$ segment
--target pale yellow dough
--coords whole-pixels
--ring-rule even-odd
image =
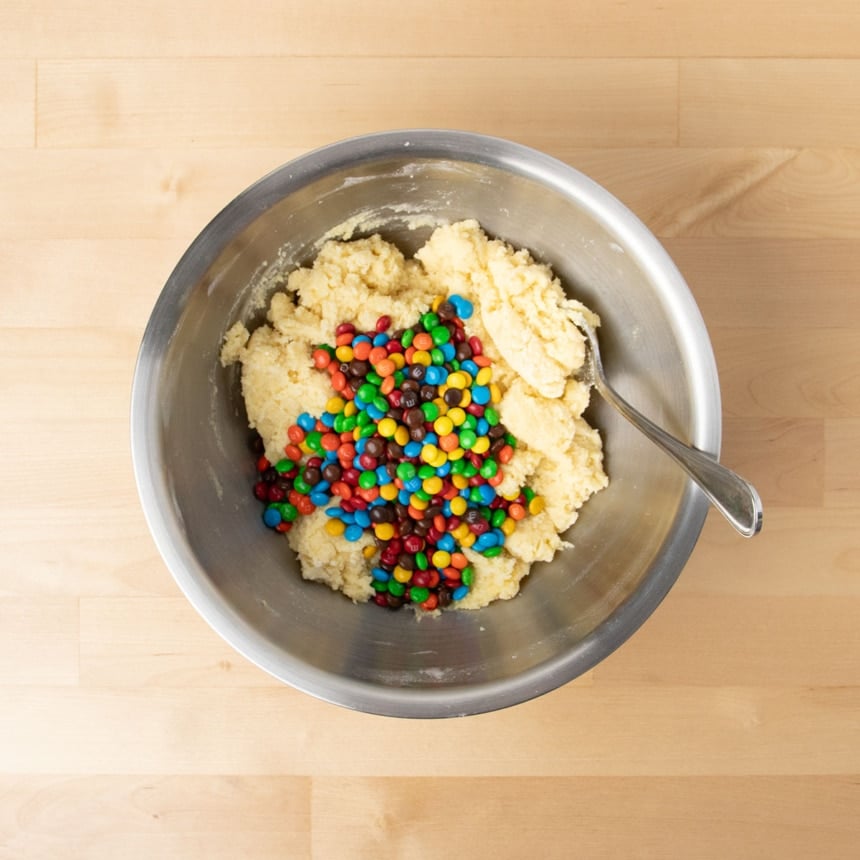
[[[263,438],[267,457],[274,462],[283,456],[287,429],[303,411],[319,415],[332,395],[328,374],[314,370],[310,355],[317,344],[331,341],[335,326],[348,319],[360,329],[372,329],[378,317],[387,313],[394,328],[409,327],[437,296],[460,294],[474,303],[475,315],[466,323],[469,332],[481,338],[504,396],[498,406],[502,421],[520,442],[498,491],[506,494],[528,483],[546,502],[545,512],[522,520],[498,557],[490,559],[466,550],[476,574],[471,592],[454,606],[463,609],[478,609],[495,600],[514,598],[533,561],[549,561],[564,544],[560,535],[573,524],[584,501],[607,484],[600,435],[581,418],[589,400],[589,388],[573,378],[585,357],[585,340],[572,321],[580,314],[596,325],[600,320],[579,302],[569,299],[549,267],[535,262],[527,252],[487,238],[477,222],[469,220],[437,228],[413,260],[407,260],[397,248],[376,236],[351,242],[326,241],[313,265],[290,273],[285,290],[272,296],[267,323],[251,333],[238,322],[225,335],[220,359],[224,365],[240,361],[243,394],[250,424]],[[323,511],[301,518],[287,536],[301,563],[304,578],[327,584],[357,602],[372,597],[370,567],[362,551],[373,542],[367,534],[355,544],[327,535]]]

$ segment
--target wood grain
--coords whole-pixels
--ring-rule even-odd
[[[860,774],[860,230],[860,7],[855,0],[728,0],[716,6],[677,0],[438,1],[423,8],[393,0],[350,4],[335,0],[187,0],[5,0],[0,7],[0,524],[0,859],[398,858],[468,857],[839,858],[856,855]],[[157,296],[184,249],[225,203],[268,171],[316,146],[356,133],[407,125],[469,128],[531,144],[592,176],[628,205],[664,243],[690,285],[710,333],[719,370],[724,414],[722,460],[754,482],[765,500],[765,531],[744,542],[713,512],[678,583],[644,626],[589,674],[541,698],[498,713],[430,724],[349,713],[281,685],[226,646],[182,596],[153,545],[140,508],[129,459],[129,387],[140,337]]]
[[[719,59],[683,59],[680,68],[680,143],[684,146],[823,146],[860,144],[860,61],[837,59]]]
[[[274,858],[310,856],[310,780],[302,777],[173,776],[169,775],[68,777],[64,776],[0,777],[0,844],[10,857],[63,857],[72,860],[113,860],[118,856],[143,860],[154,857],[189,858],[202,857],[230,860],[240,857]],[[114,825],[124,821],[123,831]]]
[[[541,137],[584,145],[664,145],[677,140],[677,62],[670,60],[630,60],[531,58],[514,63],[494,58],[323,58],[72,60],[40,61],[38,73],[39,97],[37,120],[40,146],[52,147],[152,146],[157,145],[255,146],[277,142],[284,146],[316,147],[336,136],[345,137],[384,129],[418,127],[453,127],[490,132],[530,142],[537,126]]]

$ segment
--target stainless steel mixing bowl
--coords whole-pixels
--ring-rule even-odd
[[[602,431],[611,486],[588,502],[567,538],[576,545],[549,564],[537,564],[518,597],[475,612],[449,612],[417,622],[412,612],[391,613],[370,604],[358,606],[323,586],[304,582],[286,542],[265,529],[251,491],[253,466],[246,446],[248,431],[235,368],[221,369],[218,358],[223,333],[237,319],[258,323],[277,273],[312,261],[321,236],[351,219],[372,226],[410,254],[428,238],[431,223],[475,217],[491,233],[551,264],[568,289],[601,314],[606,370],[620,392],[671,433],[716,456],[722,432],[718,380],[706,328],[685,282],[659,243],[638,219],[605,189],[559,161],[514,143],[468,133],[416,130],[350,139],[310,153],[274,171],[238,196],[208,225],[180,260],[156,303],[142,343],[132,389],[132,451],[144,513],[160,551],[183,592],[212,627],[243,655],[278,678],[317,697],[366,712],[413,717],[464,715],[509,706],[554,689],[594,666],[627,639],[654,610],[679,575],[699,535],[708,506],[704,497],[666,456],[595,397],[588,416]]]

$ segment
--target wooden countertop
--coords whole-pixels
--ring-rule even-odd
[[[326,858],[817,857],[855,856],[860,835],[860,8],[853,0],[697,3],[686,0],[471,2],[197,0],[140,2],[7,0],[0,5],[0,172],[2,511],[0,570],[0,858]],[[719,366],[725,415],[723,460],[756,483],[766,504],[764,533],[747,543],[714,515],[677,587],[638,635],[586,676],[536,701],[506,711],[452,722],[406,722],[350,713],[279,685],[227,648],[182,598],[151,542],[137,502],[128,445],[129,390],[136,350],[152,304],[183,249],[221,206],[261,174],[311,147],[359,132],[411,126],[458,127],[511,137],[565,159],[607,186],[647,222],[680,265],[709,325]]]

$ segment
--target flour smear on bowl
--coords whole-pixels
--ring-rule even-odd
[[[590,495],[607,486],[600,435],[581,417],[589,401],[589,387],[574,378],[585,357],[585,340],[573,321],[579,313],[596,326],[600,320],[579,302],[568,298],[551,269],[503,242],[489,239],[475,220],[438,227],[412,260],[377,235],[352,241],[326,241],[311,267],[295,269],[271,300],[267,322],[251,333],[238,321],[226,333],[220,357],[224,365],[240,362],[242,391],[251,428],[259,435],[259,478],[254,491],[264,504],[264,522],[285,535],[300,560],[303,578],[327,584],[358,603],[370,600],[389,607],[476,609],[516,595],[533,562],[548,561],[567,544],[561,539]]]

